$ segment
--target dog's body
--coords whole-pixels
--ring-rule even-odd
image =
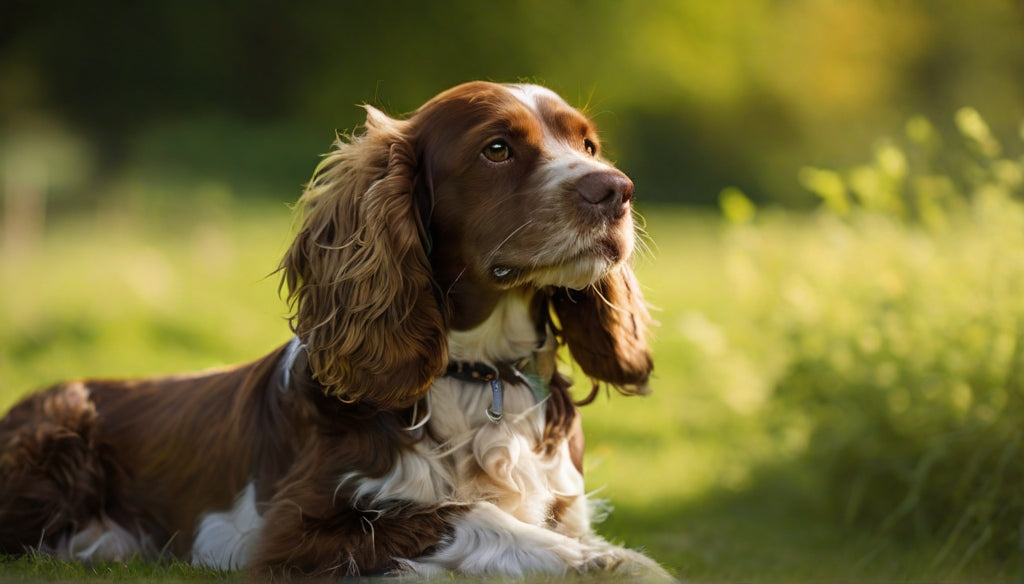
[[[457,571],[473,574],[559,573],[597,569],[665,575],[645,556],[607,543],[592,532],[582,476],[582,436],[576,408],[556,367],[556,352],[564,343],[587,375],[627,393],[643,393],[652,366],[644,335],[649,316],[628,263],[633,249],[632,182],[600,158],[594,129],[587,119],[543,87],[470,83],[442,93],[405,120],[394,120],[370,108],[365,133],[343,142],[323,161],[301,202],[305,223],[281,265],[295,306],[294,341],[251,364],[193,375],[136,381],[72,381],[28,397],[0,421],[0,552],[18,553],[34,548],[85,561],[170,552],[202,566],[255,569],[282,575],[339,575]]]

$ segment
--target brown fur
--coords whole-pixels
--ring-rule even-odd
[[[623,267],[608,275],[593,287],[583,290],[556,289],[551,296],[552,305],[558,317],[563,340],[568,346],[572,356],[586,374],[595,380],[608,382],[623,394],[644,394],[648,392],[647,384],[653,363],[647,342],[647,329],[650,323],[650,317],[636,278],[630,269]]]
[[[94,381],[63,384],[36,395],[16,406],[0,426],[0,469],[0,499],[9,503],[0,512],[0,534],[23,521],[9,520],[18,508],[25,514],[30,508],[15,501],[53,490],[52,504],[68,505],[68,512],[38,514],[52,518],[29,538],[21,536],[0,537],[2,548],[10,553],[38,543],[53,543],[65,530],[83,527],[88,519],[104,513],[115,520],[125,518],[124,526],[131,530],[153,534],[157,548],[170,543],[172,550],[185,555],[189,549],[195,520],[202,512],[231,506],[234,497],[252,476],[272,483],[308,430],[283,419],[290,413],[268,393],[268,378],[280,355],[277,351],[258,361],[238,368],[193,376],[135,381]],[[50,477],[33,476],[44,469],[54,474]],[[90,496],[69,496],[79,491]]]
[[[17,405],[0,423],[0,535],[0,553],[21,553],[27,545],[37,544],[44,533],[56,533],[91,516],[104,507],[105,492],[104,481],[93,478],[119,474],[116,469],[108,468],[105,457],[97,452],[93,429],[97,416],[95,408],[79,385],[72,384],[35,395]]]
[[[426,392],[433,378],[443,370],[447,362],[444,319],[438,305],[413,193],[416,161],[403,132],[404,125],[368,108],[366,133],[347,142],[338,139],[334,150],[321,164],[299,204],[306,215],[304,225],[281,263],[295,308],[292,328],[305,341],[315,377],[329,392],[349,402],[366,398],[384,407],[410,405]]]
[[[256,362],[236,368],[196,376],[139,381],[90,381],[87,390],[77,381],[36,394],[14,408],[0,425],[0,502],[0,552],[19,553],[38,544],[53,548],[61,537],[103,513],[135,533],[149,536],[153,552],[165,548],[184,558],[189,551],[196,522],[202,513],[230,507],[236,494],[253,478],[261,490],[274,494],[266,504],[267,519],[278,536],[264,541],[261,566],[283,570],[288,565],[303,573],[320,556],[319,549],[331,547],[334,554],[351,554],[358,559],[371,557],[374,547],[355,511],[332,505],[337,478],[345,470],[377,477],[390,467],[393,452],[406,441],[401,430],[407,423],[398,413],[382,413],[372,407],[341,404],[310,379],[295,383],[295,392],[283,393],[268,379],[281,354],[277,351]],[[356,562],[363,572],[384,567],[391,556],[412,557],[438,541],[444,528],[401,530],[401,537],[380,540],[387,550],[376,562]],[[422,522],[444,523],[434,509],[422,509],[409,514]],[[343,518],[351,519],[353,532],[344,537]],[[298,532],[304,534],[301,544],[293,539]],[[265,558],[291,559],[279,564]]]

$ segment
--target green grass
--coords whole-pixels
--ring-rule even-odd
[[[118,562],[101,563],[84,566],[80,564],[67,562],[41,555],[31,555],[17,558],[0,558],[0,582],[69,581],[130,581],[138,583],[149,582],[179,582],[189,580],[226,581],[243,581],[238,575],[222,573],[194,568],[184,562],[176,561],[145,561],[137,559],[122,563]]]
[[[162,203],[157,208],[102,212],[97,217],[78,218],[51,225],[41,246],[34,251],[4,256],[0,268],[3,287],[0,304],[0,404],[7,406],[18,394],[45,383],[76,376],[131,376],[163,373],[221,365],[255,357],[287,339],[286,307],[277,296],[278,278],[273,273],[289,237],[290,211],[283,205],[222,207],[211,213]]]
[[[984,413],[984,393],[965,406],[961,384],[983,380],[995,388],[1020,352],[1011,345],[993,351],[987,342],[1014,333],[1024,314],[1024,265],[1013,204],[1005,202],[986,217],[982,204],[955,217],[941,234],[878,215],[841,219],[831,214],[762,214],[755,222],[729,226],[716,215],[673,208],[644,208],[653,250],[636,265],[660,324],[655,333],[656,374],[649,398],[610,396],[585,409],[587,485],[616,509],[598,529],[612,540],[643,548],[682,578],[695,581],[950,580],[1020,581],[1024,576],[1019,555],[985,545],[943,529],[903,530],[897,510],[913,484],[885,493],[886,482],[873,483],[872,460],[911,472],[935,436],[957,429],[949,407],[961,407],[960,420]],[[290,337],[273,270],[288,240],[290,216],[284,205],[241,205],[226,199],[205,209],[159,201],[53,222],[37,249],[0,257],[0,407],[5,408],[26,392],[67,377],[164,374],[256,358]],[[43,559],[0,562],[0,579],[192,580],[225,578],[176,564],[116,564],[80,568]],[[878,505],[850,502],[853,483],[879,499]],[[962,485],[963,498],[977,500],[975,492]],[[985,299],[965,293],[985,286]],[[977,445],[999,444],[980,436]],[[895,409],[872,413],[893,401]],[[1018,473],[1020,462],[1002,466]],[[986,457],[977,468],[992,470]]]

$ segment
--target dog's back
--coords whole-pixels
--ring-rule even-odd
[[[277,472],[288,464],[290,444],[280,444],[273,436],[274,427],[285,422],[279,401],[260,394],[271,393],[271,378],[280,350],[260,360],[240,367],[183,376],[137,380],[87,380],[66,382],[25,398],[0,421],[0,553],[17,554],[35,547],[71,559],[125,559],[137,553],[164,550],[185,554],[189,550],[197,519],[206,511],[228,508],[251,477]],[[248,444],[247,450],[225,450],[225,444]]]

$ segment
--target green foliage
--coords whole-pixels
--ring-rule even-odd
[[[955,115],[963,144],[940,146],[928,122],[914,117],[906,129],[917,150],[909,156],[889,141],[879,144],[872,163],[843,172],[804,168],[800,180],[823,199],[827,211],[817,217],[814,237],[776,249],[763,249],[749,233],[750,286],[761,292],[778,289],[772,300],[751,300],[751,317],[778,337],[781,362],[769,408],[774,425],[806,428],[805,464],[820,470],[831,507],[847,523],[916,542],[942,542],[932,564],[957,570],[982,554],[1020,567],[1024,527],[1024,359],[1024,159],[1003,158],[1004,150],[975,110],[964,108]]]
[[[894,140],[882,139],[875,144],[873,161],[842,172],[811,167],[803,167],[799,173],[800,182],[823,201],[831,212],[844,217],[853,210],[903,219],[923,224],[930,231],[939,231],[946,227],[949,216],[963,213],[971,200],[1019,197],[1024,181],[1024,159],[1004,155],[1004,149],[976,109],[965,107],[957,111],[954,118],[962,140],[954,146],[946,147],[933,125],[923,116],[914,116],[906,123],[906,145],[902,148]]]
[[[103,196],[110,176],[132,169],[139,159],[160,176],[183,168],[204,180],[212,177],[242,189],[247,181],[294,185],[293,156],[317,154],[330,143],[331,131],[349,129],[362,121],[357,103],[372,103],[396,114],[410,111],[438,92],[465,80],[535,81],[547,84],[596,116],[613,156],[636,178],[642,200],[712,204],[724,184],[738,184],[754,200],[807,206],[809,197],[793,185],[792,167],[801,164],[840,165],[862,154],[864,144],[908,109],[941,116],[966,101],[986,110],[998,124],[1019,117],[1024,76],[1024,35],[1019,34],[1020,4],[1011,1],[905,0],[900,2],[808,0],[665,0],[623,1],[525,0],[497,4],[463,0],[312,1],[287,4],[185,0],[69,2],[56,11],[35,0],[10,0],[0,24],[0,135],[0,173],[15,172],[24,151],[35,148],[22,121],[37,117],[66,128],[76,149],[58,156],[79,159],[54,170],[65,200],[84,193]],[[281,128],[315,128],[309,134]]]

